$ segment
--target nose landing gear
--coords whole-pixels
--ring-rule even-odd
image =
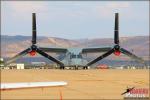
[[[62,66],[61,64],[60,69],[64,69],[65,68],[63,64]]]
[[[88,69],[88,66],[84,66],[83,69]]]
[[[76,64],[75,69],[76,70],[78,70],[78,66]]]

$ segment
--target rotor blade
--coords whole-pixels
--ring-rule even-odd
[[[27,49],[21,52],[15,56],[10,59],[11,60],[6,61],[5,65],[7,65],[21,57],[27,54],[30,50],[30,48]]]
[[[114,35],[114,42],[115,44],[119,44],[119,14],[117,13],[115,13],[115,22]]]
[[[32,13],[32,44],[36,44],[36,14],[34,13]]]
[[[67,49],[65,48],[51,48],[39,47],[39,49],[45,52],[50,52],[54,53],[52,52],[57,53],[66,53],[67,51]]]
[[[104,58],[108,56],[114,52],[114,49],[112,49],[110,50],[104,54],[91,61],[86,65],[89,66]]]
[[[51,56],[41,50],[37,48],[36,51],[37,52],[41,55],[49,59],[50,60],[51,60],[56,63],[62,66],[63,65],[64,65],[62,62]]]
[[[121,48],[120,51],[124,54],[138,61],[142,63],[144,63],[144,60],[142,58],[138,57],[132,53],[123,48]]]

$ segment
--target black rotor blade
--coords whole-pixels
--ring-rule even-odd
[[[132,53],[127,50],[123,48],[121,48],[120,51],[124,54],[138,61],[142,63],[144,63],[144,60],[142,58],[138,57]]]
[[[36,52],[45,57],[49,59],[50,60],[51,60],[56,63],[62,66],[64,65],[62,62],[51,56],[41,50],[37,48],[36,51]]]
[[[67,49],[65,48],[51,48],[39,47],[39,49],[45,52],[49,52],[60,53],[66,53],[67,51]]]
[[[10,59],[11,60],[6,61],[5,65],[7,65],[14,61],[27,54],[28,54],[28,52],[32,49],[29,48],[21,52],[15,56]]]
[[[34,13],[32,13],[32,44],[36,44],[36,14]]]
[[[117,13],[115,13],[115,21],[114,34],[114,42],[115,44],[119,44],[119,14]]]
[[[91,61],[86,65],[89,66],[104,58],[108,56],[114,52],[114,49],[112,49],[102,55]]]

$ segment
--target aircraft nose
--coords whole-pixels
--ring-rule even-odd
[[[78,65],[82,65],[82,60],[80,59],[72,59],[72,64],[78,66]]]

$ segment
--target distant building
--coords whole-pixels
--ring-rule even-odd
[[[6,69],[25,69],[24,64],[22,63],[12,63],[6,67],[9,67]]]
[[[97,66],[97,69],[109,69],[109,67],[105,64],[101,64]]]
[[[122,66],[118,67],[115,67],[115,69],[124,69],[124,67]]]
[[[30,68],[37,69],[44,69],[46,66],[46,62],[31,62]]]
[[[17,64],[16,63],[12,63],[6,66],[10,69],[16,69]]]
[[[17,69],[24,69],[24,64],[17,64],[16,68],[17,66]]]
[[[44,62],[31,62],[32,65],[37,66],[45,66],[47,64]]]

